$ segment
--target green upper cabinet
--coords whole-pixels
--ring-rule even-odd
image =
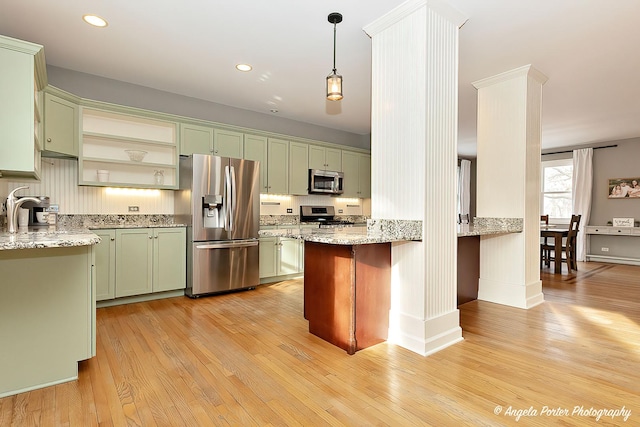
[[[343,197],[369,198],[371,195],[371,167],[370,165],[371,159],[370,155],[361,153],[346,151],[342,150],[342,163],[344,175],[344,188]]]
[[[44,145],[45,155],[49,154],[54,155],[59,154],[74,157],[78,157],[79,136],[79,108],[78,104],[67,100],[49,93],[45,91],[44,98]]]
[[[222,130],[216,129],[214,130],[213,151],[213,155],[224,157],[229,157],[241,159],[243,158],[244,144],[244,133]]]
[[[223,157],[243,158],[244,144],[244,134],[239,132],[221,130],[205,126],[183,123],[181,126],[180,155],[201,154],[210,154]]]
[[[7,37],[0,36],[0,95],[0,173],[3,177],[32,178],[39,179],[41,159],[41,112],[41,91],[47,84],[44,50],[42,46]]]
[[[288,194],[289,161],[289,141],[273,138],[268,138],[267,173],[267,181],[268,193],[279,194]]]
[[[180,155],[201,154],[211,154],[213,145],[214,136],[214,132],[213,128],[202,126],[182,123],[180,126]]]
[[[359,161],[359,191],[360,189],[359,198],[371,198],[371,156],[366,154],[360,154]]]
[[[244,159],[256,161],[260,162],[260,193],[268,193],[267,160],[268,153],[267,144],[267,137],[245,134],[244,137]]]
[[[309,166],[308,162],[309,154],[309,145],[307,144],[295,142],[289,142],[289,190],[288,194],[295,195],[308,195],[308,176]]]
[[[342,171],[342,150],[338,149],[312,145],[309,145],[309,168],[312,169],[328,170],[333,171]]]

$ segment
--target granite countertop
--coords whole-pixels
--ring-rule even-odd
[[[322,229],[293,227],[291,228],[284,228],[269,230],[261,230],[259,233],[261,237],[281,237],[296,238],[311,242],[335,244],[340,245],[353,245],[379,243],[387,243],[397,241],[412,240],[398,236],[386,235],[378,233],[371,233],[362,227],[358,228],[340,228]]]
[[[369,220],[366,228],[362,227],[351,227],[320,229],[321,228],[302,228],[297,225],[289,228],[282,228],[270,230],[262,230],[258,233],[263,237],[280,237],[297,238],[307,241],[340,245],[354,245],[380,243],[386,243],[400,241],[410,241],[421,240],[422,230],[422,225],[421,221],[374,220]]]
[[[522,227],[512,226],[504,226],[500,227],[492,226],[485,226],[473,224],[463,224],[458,226],[457,233],[458,237],[480,236],[487,235],[496,235],[514,233],[522,233]]]
[[[90,230],[117,229],[122,229],[145,228],[173,228],[186,227],[186,224],[169,224],[149,223],[145,224],[141,223],[139,224],[93,224],[86,227]]]
[[[102,240],[97,236],[86,229],[61,229],[54,227],[42,228],[37,228],[19,229],[17,233],[11,234],[3,230],[0,233],[0,250],[68,247],[93,245],[98,243]]]
[[[422,241],[422,222],[407,220],[376,220],[368,219],[367,228],[359,227],[330,228],[326,229],[310,228],[301,228],[299,224],[287,227],[282,225],[277,229],[262,230],[258,233],[264,237],[281,237],[296,238],[313,242],[343,245],[351,245],[405,241]],[[458,225],[457,232],[458,237],[490,235],[499,235],[513,233],[521,233],[523,229],[523,220],[519,218],[476,218],[473,224]]]

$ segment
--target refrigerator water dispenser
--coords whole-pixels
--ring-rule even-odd
[[[205,195],[203,198],[203,224],[204,228],[224,228],[225,222],[225,213],[222,195]]]

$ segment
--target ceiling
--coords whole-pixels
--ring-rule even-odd
[[[120,0],[88,2],[79,0],[1,0],[0,34],[45,45],[47,64],[254,111],[359,134],[370,134],[370,40],[361,29],[404,1],[400,0],[364,0],[309,2],[289,0],[241,0],[231,1],[189,0],[178,2],[143,0],[130,1]],[[476,92],[471,83],[530,63],[549,78],[543,89],[543,149],[588,144],[640,136],[640,29],[636,21],[640,11],[639,0],[448,0],[469,19],[460,30],[459,113],[459,154],[470,156],[475,154],[476,124]],[[332,71],[333,25],[328,22],[327,14],[338,11],[345,17],[337,27],[336,67],[344,77],[344,100],[335,103],[325,99],[325,77]],[[98,14],[109,21],[108,28],[92,28],[80,19],[86,13]],[[242,73],[234,68],[239,62],[252,64],[252,72]]]

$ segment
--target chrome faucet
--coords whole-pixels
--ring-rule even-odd
[[[7,211],[8,233],[16,233],[18,227],[17,224],[17,213],[20,206],[25,202],[29,201],[34,202],[40,204],[42,200],[32,197],[24,197],[19,199],[15,197],[15,193],[19,190],[25,189],[29,189],[29,186],[23,186],[15,189],[11,191],[7,199],[6,206]]]

